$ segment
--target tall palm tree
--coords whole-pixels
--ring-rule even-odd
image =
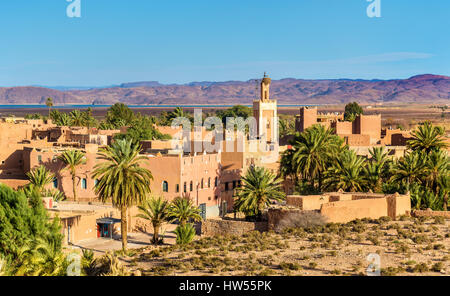
[[[407,142],[407,146],[413,150],[417,151],[416,150],[428,153],[434,151],[442,149],[447,149],[448,145],[445,140],[445,131],[442,127],[438,126],[433,126],[431,122],[426,121],[423,125],[419,126],[416,130],[412,132],[412,139]]]
[[[244,213],[249,218],[255,217],[255,218],[260,219],[263,211],[272,201],[282,201],[286,197],[281,188],[282,180],[263,167],[257,167],[251,166],[247,171],[244,177],[242,177],[242,186],[237,189],[235,202],[234,204],[236,210]]]
[[[98,154],[101,162],[94,167],[93,177],[99,180],[95,187],[95,192],[103,203],[111,200],[113,206],[121,210],[121,222],[122,248],[125,252],[127,248],[127,209],[131,206],[141,204],[147,197],[150,192],[150,182],[153,178],[151,172],[147,169],[141,166],[143,162],[147,161],[147,157],[138,155],[142,147],[132,144],[132,140],[117,140],[110,146],[101,149]]]
[[[77,167],[85,163],[86,161],[85,154],[82,152],[78,150],[67,150],[58,157],[66,166],[67,169],[69,170],[72,177],[73,193],[75,203],[77,200],[76,181]]]
[[[183,226],[191,219],[195,221],[201,221],[202,219],[200,214],[200,210],[195,206],[189,196],[182,197],[178,197],[173,200],[171,205],[169,208],[169,215],[172,219],[176,219],[181,223],[179,224]]]
[[[406,185],[406,190],[409,191],[410,187],[413,182],[421,183],[426,174],[425,170],[426,166],[426,157],[423,153],[417,152],[410,152],[396,162],[393,167],[392,174],[390,180],[396,182],[400,182]]]
[[[296,135],[293,144],[294,148],[293,161],[296,168],[297,174],[302,175],[303,179],[309,180],[312,186],[315,187],[315,180],[318,179],[318,188],[320,189],[322,185],[322,178],[328,161],[333,158],[333,157],[342,146],[342,141],[337,140],[332,134],[332,129],[327,129],[321,125],[314,125],[303,132]]]
[[[341,189],[345,191],[354,192],[362,191],[366,186],[366,181],[363,175],[364,163],[364,159],[356,155],[355,151],[344,151],[333,163],[331,167],[326,171],[325,178],[324,182],[326,187],[333,190],[337,190]]]
[[[138,208],[140,212],[136,217],[148,220],[152,223],[153,229],[153,238],[152,242],[155,244],[159,244],[159,234],[161,226],[166,222],[169,221],[170,216],[169,213],[169,202],[161,196],[157,197],[153,197],[143,202],[142,205],[139,205]]]
[[[446,152],[438,150],[440,151],[434,151],[428,155],[426,163],[427,179],[428,187],[433,190],[436,195],[439,191],[439,184],[438,180],[440,176],[448,175],[450,167],[450,161],[448,156]]]
[[[374,147],[368,150],[371,158],[365,169],[366,178],[368,179],[368,183],[371,188],[376,192],[382,192],[382,185],[385,178],[388,175],[389,165],[391,161],[390,156],[389,158],[388,153],[385,149],[385,147]]]
[[[31,185],[40,192],[42,192],[48,184],[50,184],[53,182],[55,175],[48,170],[42,165],[26,173]]]
[[[51,109],[53,106],[53,99],[50,97],[49,96],[46,100],[46,106],[48,107],[49,111],[49,117],[50,119]]]

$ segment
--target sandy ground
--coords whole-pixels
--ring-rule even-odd
[[[143,275],[186,275],[190,276],[207,275],[308,275],[316,276],[325,275],[366,275],[366,271],[370,263],[367,259],[367,255],[380,256],[381,275],[450,275],[450,221],[441,222],[409,218],[405,221],[376,222],[378,221],[350,223],[341,225],[335,224],[320,230],[304,230],[298,229],[279,234],[273,232],[263,233],[250,233],[241,237],[232,236],[208,238],[199,238],[194,242],[185,246],[171,246],[149,247],[138,251],[129,256],[119,258],[130,271],[140,270]]]
[[[95,255],[101,255],[107,252],[113,251],[117,251],[122,249],[122,243],[120,235],[116,235],[111,239],[105,238],[101,238],[89,239],[78,242],[76,244],[68,246],[66,250],[81,250],[85,249],[93,251]],[[143,248],[151,246],[150,242],[152,238],[153,233],[128,233],[128,247],[130,250]],[[168,224],[163,227],[161,231],[161,235],[164,234],[164,243],[168,245],[175,245],[176,235],[174,231],[177,226],[176,224]]]

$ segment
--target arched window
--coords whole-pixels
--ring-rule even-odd
[[[184,182],[184,193],[188,192],[187,191],[187,184],[188,183]]]
[[[208,178],[208,188],[212,187],[211,186],[211,178]]]
[[[168,182],[167,181],[163,181],[162,186],[163,192],[168,192]]]

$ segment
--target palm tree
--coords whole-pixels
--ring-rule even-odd
[[[365,172],[368,183],[371,188],[376,192],[382,192],[382,185],[384,180],[388,173],[390,161],[391,161],[389,157],[387,152],[384,147],[374,147],[368,151],[371,156],[370,161],[365,168]]]
[[[442,149],[447,149],[448,145],[445,140],[445,131],[442,127],[438,126],[433,126],[431,122],[427,121],[423,125],[419,126],[416,130],[411,133],[413,138],[407,142],[407,146],[413,150],[417,151],[416,150],[428,153],[434,151]]]
[[[394,164],[392,172],[393,174],[390,181],[398,182],[406,184],[406,190],[409,191],[410,187],[413,182],[421,183],[423,178],[426,174],[425,169],[425,164],[426,156],[419,152],[410,152],[400,159]]]
[[[234,204],[236,210],[244,213],[247,218],[253,218],[260,219],[263,211],[272,201],[282,201],[286,197],[281,188],[282,180],[263,167],[259,167],[251,166],[247,171],[244,177],[242,177],[242,186],[237,189],[236,196],[237,197]]]
[[[58,157],[67,167],[68,171],[69,170],[72,177],[73,193],[75,203],[77,201],[76,182],[76,173],[77,167],[85,163],[86,162],[85,155],[84,153],[78,150],[67,150],[62,154]]]
[[[150,181],[154,178],[148,169],[141,167],[142,162],[147,161],[147,157],[138,155],[141,147],[136,145],[132,145],[132,141],[128,140],[117,140],[110,146],[101,149],[99,153],[99,159],[101,162],[94,167],[93,177],[99,180],[95,187],[95,192],[103,203],[111,200],[113,206],[121,210],[121,222],[122,248],[125,252],[127,248],[127,209],[131,206],[142,203],[150,192]]]
[[[42,165],[26,173],[31,185],[39,191],[37,192],[42,192],[47,185],[52,183],[55,177],[53,173],[52,173],[48,170]]]
[[[160,196],[157,198],[153,197],[150,199],[144,201],[138,208],[140,212],[136,217],[137,217],[151,221],[153,228],[153,238],[152,242],[155,244],[159,244],[159,234],[160,228],[165,222],[169,221],[169,202]]]
[[[355,151],[344,151],[334,162],[330,168],[326,171],[325,178],[324,182],[326,187],[333,190],[337,190],[341,189],[345,191],[354,192],[363,191],[366,185],[366,181],[363,175],[364,163],[364,159],[356,155]]]
[[[50,97],[49,96],[46,100],[46,105],[49,109],[49,117],[50,119],[51,109],[53,106],[53,99]]]
[[[443,210],[446,211],[448,210],[448,194],[450,190],[450,174],[447,173],[447,174],[440,175],[437,181],[439,185],[440,191],[443,198]]]
[[[184,225],[191,219],[195,221],[201,221],[202,219],[200,214],[200,210],[195,206],[189,196],[183,197],[178,197],[173,200],[171,205],[169,209],[169,216],[173,219],[177,219],[180,223],[180,225]]]
[[[74,111],[70,112],[71,122],[74,126],[83,126],[84,124],[85,119],[83,113],[78,110],[72,110]]]
[[[434,151],[428,155],[426,163],[426,168],[427,178],[428,187],[433,190],[436,195],[439,191],[439,184],[438,180],[440,176],[449,175],[450,162],[446,152],[438,150],[440,151]]]
[[[318,178],[318,188],[320,189],[322,185],[322,177],[326,167],[327,162],[337,153],[342,146],[342,142],[332,135],[332,129],[327,129],[321,125],[314,125],[303,132],[296,135],[293,144],[295,151],[293,155],[293,162],[297,172],[297,174],[301,174],[303,178],[310,181],[312,186],[315,186],[314,181]]]

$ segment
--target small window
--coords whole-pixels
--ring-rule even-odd
[[[229,183],[227,182],[225,182],[225,191],[228,191],[229,189]]]
[[[163,181],[162,185],[163,189],[163,192],[168,192],[168,182],[167,181]]]
[[[180,185],[178,184],[176,184],[176,190],[175,188],[176,193],[179,193],[180,189]]]
[[[87,179],[85,178],[82,179],[82,183],[81,186],[82,184],[82,189],[87,189]]]
[[[191,180],[190,185],[190,190],[192,193],[193,189],[193,183]]]
[[[39,163],[43,162],[42,161],[42,156],[40,155],[39,154],[37,158]]]
[[[215,187],[219,186],[218,185],[218,177],[215,177]]]
[[[235,181],[233,181],[233,189],[235,189],[237,184],[237,182]]]
[[[201,189],[205,188],[204,187],[204,180],[202,177],[201,182]]]
[[[58,187],[58,179],[57,178],[53,178],[53,188],[57,189]]]
[[[211,186],[211,178],[208,178],[208,188],[212,187]]]
[[[184,193],[188,192],[187,191],[187,184],[188,183],[184,182]]]

